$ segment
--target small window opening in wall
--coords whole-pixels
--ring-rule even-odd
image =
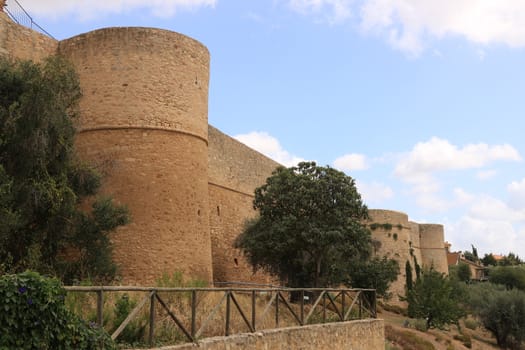
[[[201,214],[201,210],[199,208],[197,212],[198,216],[202,215]]]
[[[234,262],[235,266],[238,266],[238,259],[236,258],[234,258]]]
[[[220,216],[220,208],[221,207],[217,206],[217,215]]]

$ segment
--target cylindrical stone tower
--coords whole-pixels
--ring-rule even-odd
[[[102,193],[110,193],[118,202],[129,206],[133,221],[113,234],[114,258],[120,265],[123,278],[128,283],[151,284],[164,273],[182,272],[188,277],[212,281],[211,245],[208,216],[207,135],[207,111],[209,68],[209,52],[202,44],[186,36],[170,31],[148,28],[108,28],[87,33],[59,42],[59,52],[74,64],[79,75],[83,94],[80,104],[81,114],[76,144],[79,155],[99,168],[104,175]]]
[[[448,265],[445,246],[444,245],[444,229],[443,225],[437,224],[419,224],[420,232],[420,237],[421,253],[423,260],[423,265],[429,268],[432,267],[437,271],[443,273],[448,274]]]
[[[413,255],[414,251],[411,247],[411,226],[409,223],[407,214],[401,212],[386,210],[370,209],[368,226],[371,231],[375,249],[375,255],[379,257],[385,256],[398,262],[400,272],[396,281],[392,282],[390,286],[389,291],[392,295],[391,303],[400,303],[399,296],[405,296],[406,277],[405,272],[405,265],[408,260],[413,267]]]

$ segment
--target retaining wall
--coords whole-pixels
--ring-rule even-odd
[[[155,350],[188,350],[192,349],[211,350],[242,350],[246,349],[269,350],[356,350],[384,350],[385,346],[384,327],[384,321],[380,319],[370,319],[366,320],[352,321],[338,323],[334,323],[266,330],[251,334],[242,334],[225,337],[216,337],[202,340],[198,345],[191,344],[163,347]]]

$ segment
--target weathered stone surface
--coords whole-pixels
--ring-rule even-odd
[[[191,343],[182,345],[162,347],[154,350],[188,350],[192,349],[213,350],[239,350],[243,349],[258,350],[378,350],[384,350],[384,321],[379,319],[371,319],[369,320],[351,321],[340,323],[332,323],[299,327],[293,327],[261,331],[253,334],[240,334],[227,337],[215,337],[202,340],[196,345]]]

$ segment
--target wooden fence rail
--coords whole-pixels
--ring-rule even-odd
[[[188,341],[196,343],[210,325],[219,310],[224,309],[224,330],[223,335],[231,335],[231,321],[232,311],[236,311],[240,316],[247,332],[256,332],[273,308],[275,329],[279,327],[281,315],[286,311],[298,326],[323,322],[341,322],[354,319],[371,318],[376,318],[376,300],[375,289],[344,289],[310,288],[303,289],[291,288],[175,288],[120,286],[66,286],[67,293],[96,293],[96,318],[99,326],[103,326],[103,319],[104,297],[107,293],[124,292],[144,292],[145,295],[112,334],[111,338],[116,339],[130,322],[134,319],[149,302],[149,323],[148,342],[151,347],[154,343],[155,321],[157,313],[155,305],[160,305],[161,309],[176,325],[184,335]],[[212,309],[201,316],[202,321],[198,325],[198,296],[207,293],[219,293],[223,295]],[[189,315],[183,315],[181,310],[174,310],[165,299],[164,294],[181,294],[189,297],[190,306]],[[250,298],[250,310],[243,309],[239,300],[241,296],[245,298]],[[264,308],[262,314],[258,316],[256,304],[264,300]],[[321,319],[313,320],[314,313],[321,313]],[[334,316],[327,318],[327,312]]]

